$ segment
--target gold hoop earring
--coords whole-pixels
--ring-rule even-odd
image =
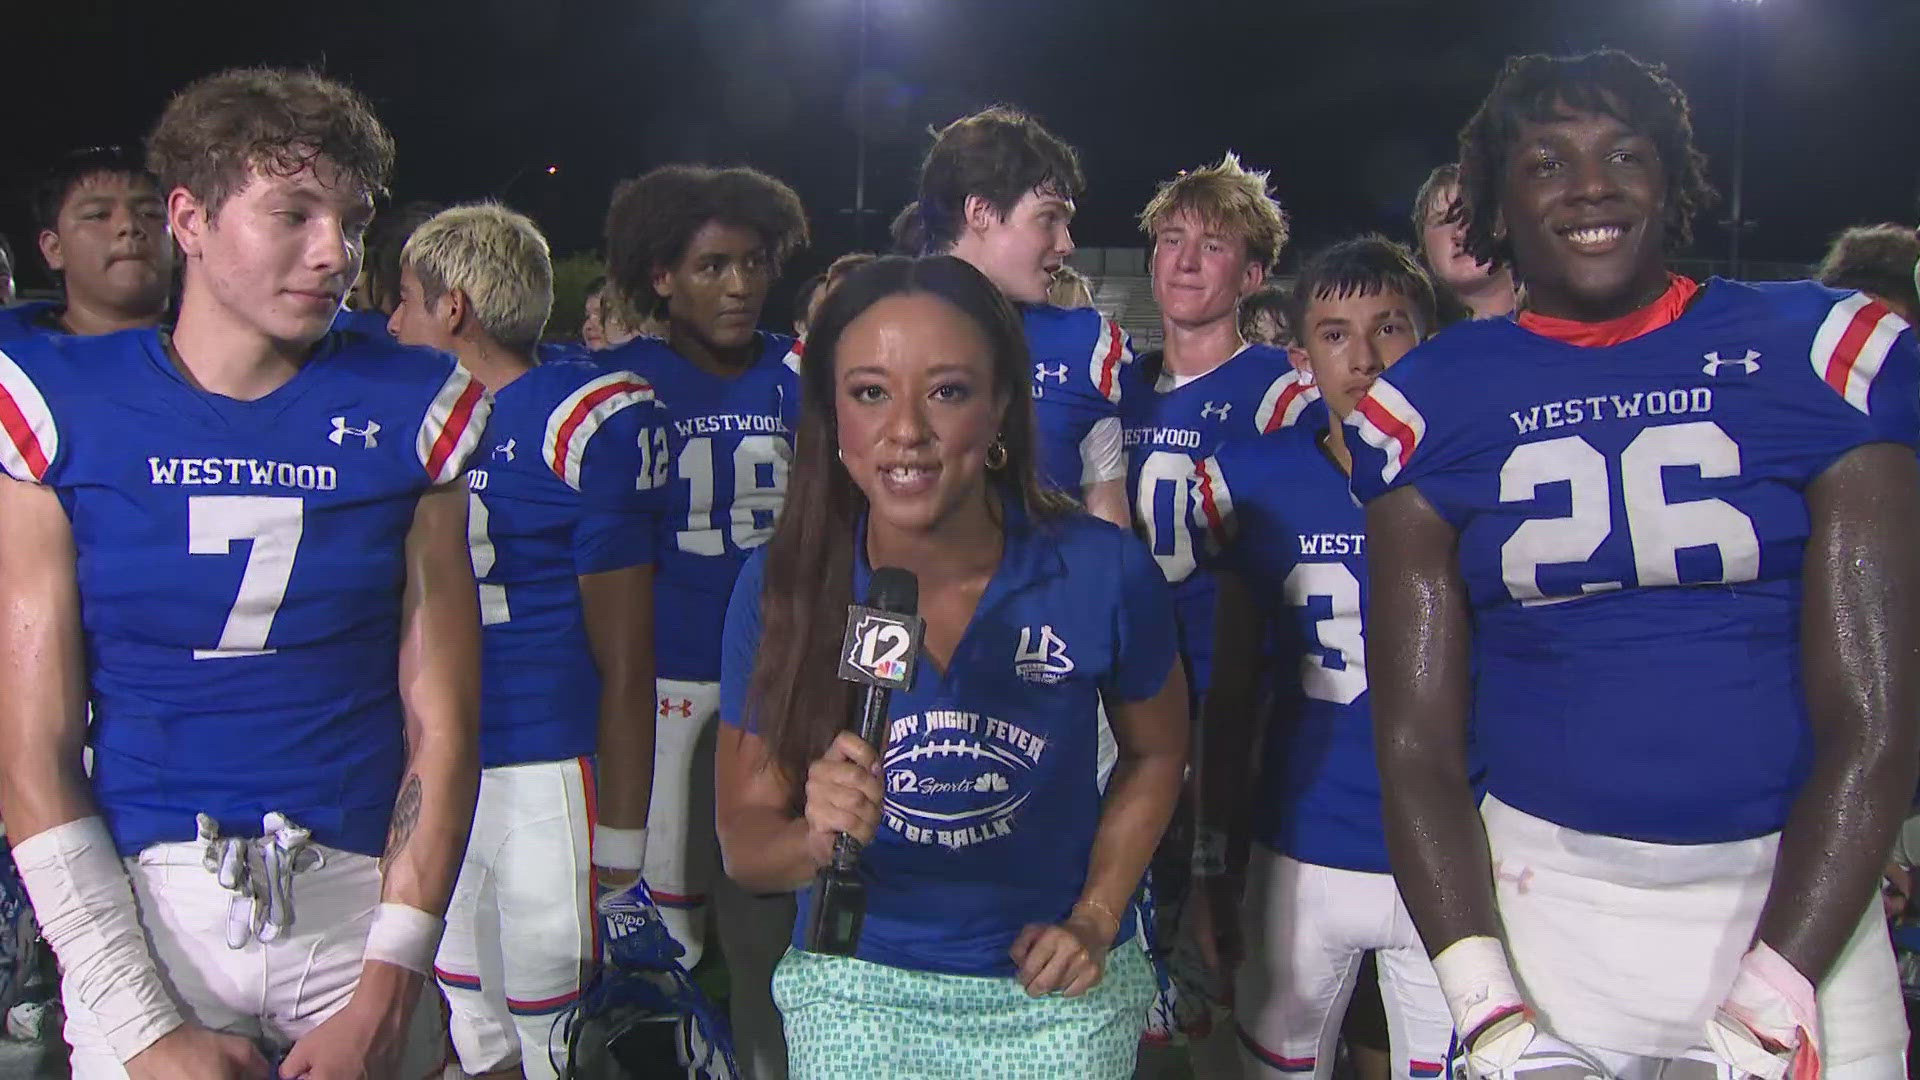
[[[1009,464],[1010,454],[1002,436],[997,435],[986,451],[985,463],[987,468],[992,471],[1001,471]]]

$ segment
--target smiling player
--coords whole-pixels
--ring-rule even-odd
[[[1353,415],[1354,491],[1367,505],[1370,580],[1367,652],[1393,870],[1444,988],[1474,1074],[1492,1076],[1568,1066],[1621,1075],[1902,1076],[1906,1033],[1893,961],[1875,894],[1889,843],[1915,788],[1920,568],[1910,539],[1920,527],[1916,354],[1907,324],[1870,298],[1809,284],[1694,283],[1667,266],[1708,192],[1682,92],[1656,68],[1607,50],[1574,59],[1513,59],[1460,139],[1468,253],[1512,268],[1528,294],[1519,318],[1462,324],[1421,347],[1378,380]],[[1489,793],[1478,808],[1467,778],[1469,729]]]

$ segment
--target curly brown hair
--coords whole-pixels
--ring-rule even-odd
[[[185,187],[213,214],[246,183],[252,170],[279,177],[292,176],[324,157],[351,184],[371,197],[385,192],[395,158],[394,142],[365,97],[342,83],[313,72],[265,68],[227,70],[196,81],[174,95],[146,140],[148,169],[158,177],[163,192]]]
[[[1656,146],[1666,177],[1666,245],[1673,252],[1691,245],[1693,218],[1717,198],[1706,176],[1706,158],[1695,148],[1689,105],[1685,93],[1666,75],[1665,66],[1645,63],[1620,50],[1604,49],[1572,58],[1534,54],[1510,58],[1485,101],[1459,134],[1461,196],[1448,217],[1466,222],[1464,248],[1479,261],[1495,267],[1511,264],[1511,246],[1497,228],[1501,182],[1522,123],[1549,123],[1570,111],[1609,115],[1649,138]]]
[[[1888,222],[1875,225],[1848,228],[1834,239],[1817,272],[1817,280],[1832,288],[1858,290],[1896,303],[1909,312],[1920,312],[1920,288],[1915,279],[1916,264],[1920,262],[1920,233],[1905,224]]]
[[[653,290],[652,279],[657,270],[677,264],[685,255],[694,233],[713,220],[750,230],[761,236],[776,271],[794,252],[810,241],[804,206],[792,188],[772,176],[747,167],[717,168],[689,163],[661,166],[638,178],[622,182],[614,191],[605,223],[608,279],[633,310],[657,319],[666,315],[666,299]]]
[[[918,205],[922,244],[926,252],[942,252],[952,247],[960,232],[968,195],[985,199],[1003,219],[1029,191],[1044,190],[1071,199],[1079,197],[1086,185],[1076,151],[1030,116],[1009,106],[995,106],[955,121],[939,131],[922,164]]]

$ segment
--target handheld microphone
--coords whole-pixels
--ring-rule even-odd
[[[851,605],[838,675],[860,686],[850,705],[849,727],[877,751],[884,752],[891,693],[910,687],[925,624],[917,615],[917,578],[910,572],[893,566],[875,569],[864,605]],[[866,889],[859,873],[860,842],[843,832],[835,838],[831,861],[818,872],[812,891],[806,949],[819,954],[850,956],[857,950],[866,904]]]

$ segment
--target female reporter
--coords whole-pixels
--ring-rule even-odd
[[[1176,663],[1170,598],[1149,554],[1135,539],[1037,487],[1027,348],[1017,314],[986,278],[956,258],[883,259],[854,273],[826,303],[810,337],[797,454],[786,509],[769,544],[745,564],[726,620],[717,783],[718,825],[728,874],[751,890],[797,889],[809,884],[842,831],[862,842],[867,917],[855,957],[829,957],[790,949],[774,977],[795,1076],[1128,1077],[1153,982],[1135,933],[1134,892],[1177,798],[1188,740],[1184,680]],[[875,565],[913,571],[927,628],[910,688],[894,694],[882,749],[842,730],[851,688],[837,676],[847,605],[863,597]],[[1109,777],[1098,775],[1103,700],[1119,755]],[[808,925],[806,894],[796,927]]]

